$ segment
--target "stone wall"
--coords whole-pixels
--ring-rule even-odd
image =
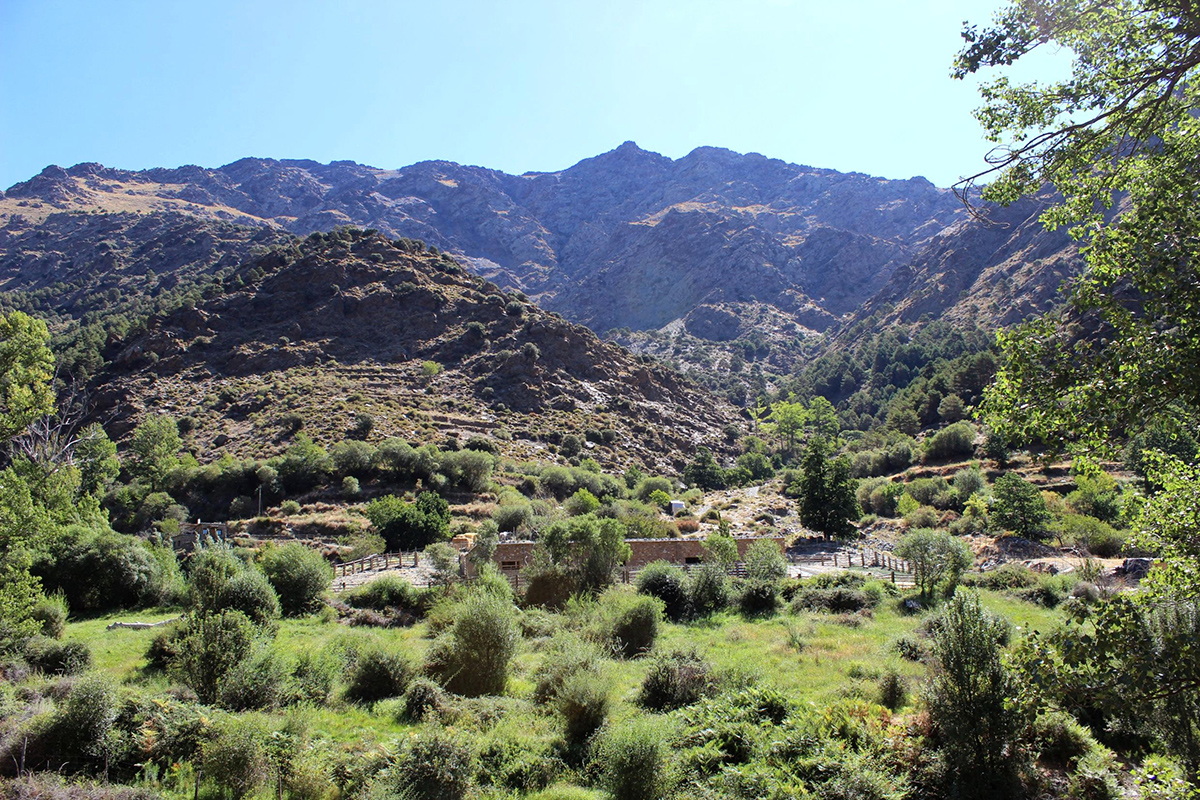
[[[631,549],[631,557],[624,569],[636,572],[653,561],[662,560],[679,565],[700,563],[704,555],[704,538],[658,538],[654,539],[626,539]],[[494,563],[506,574],[518,573],[528,564],[535,546],[534,541],[511,541],[498,543],[493,559]],[[754,536],[734,537],[740,558],[744,556],[748,548],[762,538],[776,543],[782,553],[787,545],[783,536],[758,537]],[[474,575],[474,570],[469,559],[464,559],[464,567],[469,577]]]

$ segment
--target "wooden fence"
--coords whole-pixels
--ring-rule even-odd
[[[335,577],[344,577],[348,575],[372,571],[384,570],[394,567],[416,567],[419,563],[419,551],[376,554],[355,560],[334,565]]]

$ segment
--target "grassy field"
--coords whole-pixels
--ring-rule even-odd
[[[895,598],[886,600],[870,618],[855,626],[840,623],[830,615],[782,612],[766,618],[746,618],[734,612],[723,612],[705,620],[685,624],[663,623],[657,646],[659,650],[694,649],[713,664],[718,673],[735,678],[738,683],[768,683],[801,702],[818,706],[846,696],[872,697],[876,678],[887,668],[899,673],[915,689],[925,672],[925,665],[900,658],[893,647],[898,638],[916,631],[923,616],[902,614]],[[95,666],[121,683],[157,688],[168,686],[167,676],[146,669],[146,652],[155,630],[106,629],[114,621],[154,622],[178,616],[177,609],[153,609],[112,615],[70,623],[65,638],[89,645]],[[356,643],[374,642],[406,653],[414,665],[420,663],[431,641],[427,622],[400,629],[353,628],[315,616],[281,621],[274,646],[292,660],[304,652],[342,651]],[[412,726],[397,721],[394,706],[385,702],[368,708],[335,699],[328,707],[311,709],[310,725],[331,741],[342,743],[401,735]],[[633,701],[649,667],[648,658],[610,661],[608,668],[614,687],[614,717],[618,719],[644,713]],[[987,607],[1012,621],[1018,637],[1030,630],[1049,630],[1059,617],[1057,612],[991,592],[982,592]],[[531,697],[534,674],[543,657],[542,639],[524,639],[516,658],[507,694],[519,700]],[[520,725],[537,724],[520,714]]]

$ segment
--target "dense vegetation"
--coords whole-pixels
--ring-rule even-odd
[[[19,311],[0,316],[0,790],[21,797],[820,798],[1194,797],[1200,782],[1200,449],[1193,330],[1197,19],[1188,4],[1013,2],[992,28],[967,30],[959,74],[1008,64],[1052,40],[1078,53],[1073,75],[1062,86],[986,88],[982,118],[997,139],[1010,139],[1001,177],[987,192],[1010,201],[1048,180],[1065,196],[1048,221],[1075,225],[1087,245],[1088,270],[1060,315],[1003,334],[995,349],[981,332],[931,325],[846,340],[771,393],[746,403],[751,435],[726,432],[739,454],[727,462],[700,446],[680,475],[615,474],[586,456],[585,441],[563,435],[557,461],[519,463],[500,457],[489,437],[431,443],[374,436],[374,419],[361,416],[344,438],[326,448],[294,420],[277,457],[200,463],[182,447],[188,420],[150,414],[121,443],[97,424],[82,425],[57,404],[46,324]],[[869,568],[823,570],[799,579],[770,538],[740,550],[729,518],[749,496],[794,501],[796,519],[830,549],[856,538],[905,561],[912,589],[900,589],[892,573]],[[394,550],[423,550],[424,580],[390,575],[334,593],[332,561]],[[620,583],[633,540],[704,532],[703,559],[685,568],[658,561]],[[204,541],[180,558],[168,540],[187,518],[230,518],[237,526],[232,542]],[[492,558],[504,533],[534,541],[517,589]],[[303,514],[336,507],[339,520],[324,542],[319,536],[275,538]],[[776,532],[790,508],[772,506],[740,529]],[[1130,209],[1112,220],[1096,210],[1124,192]],[[154,619],[155,630],[104,630],[108,622]],[[447,542],[455,534],[473,534],[464,562]]]

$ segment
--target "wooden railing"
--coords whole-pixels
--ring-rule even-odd
[[[334,565],[335,577],[343,577],[353,574],[403,567],[416,567],[419,563],[419,550],[410,552],[399,552],[370,555],[359,559]]]

